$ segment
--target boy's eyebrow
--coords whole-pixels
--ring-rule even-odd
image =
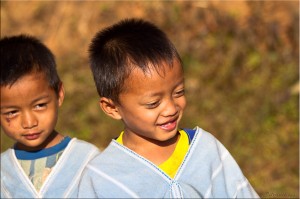
[[[162,94],[159,92],[155,92],[151,93],[151,92],[145,95],[147,97],[152,97],[159,96]],[[174,88],[178,87],[179,85],[183,84],[184,87],[184,81],[185,83],[184,79],[184,77],[181,81],[176,84]]]
[[[38,101],[42,100],[43,99],[48,98],[51,96],[48,94],[41,96],[37,98],[32,101],[32,104],[37,102]]]
[[[1,105],[0,110],[5,109],[15,109],[19,107],[15,106],[11,105],[13,106],[2,106]]]
[[[43,99],[49,98],[49,96],[47,93],[46,95],[38,97],[38,98],[35,99],[30,103],[33,104]],[[10,105],[6,106],[0,106],[0,110],[5,109],[14,109],[19,107],[14,105],[13,105]]]

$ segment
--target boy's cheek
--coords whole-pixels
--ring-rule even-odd
[[[2,130],[4,131],[8,128],[13,128],[14,125],[12,124],[14,123],[12,119],[6,118],[2,118],[1,116],[1,124],[0,125]]]
[[[15,129],[13,124],[11,122],[9,125],[5,124],[2,123],[4,121],[1,121],[1,130],[1,134],[4,134],[10,138],[14,140],[15,140],[15,135],[18,134],[17,131],[18,133],[17,129]]]
[[[5,135],[9,136],[8,133],[9,135],[8,131],[9,132],[8,128],[8,124],[4,124],[2,120],[1,121],[1,127],[0,125],[1,129],[1,134],[7,134]]]
[[[3,126],[5,126],[4,121],[4,120],[1,116],[0,123],[1,131],[3,131]]]

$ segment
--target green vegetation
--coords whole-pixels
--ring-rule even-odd
[[[182,57],[185,69],[188,105],[181,126],[186,127],[199,126],[215,135],[230,151],[260,196],[270,198],[299,198],[299,72],[299,1],[229,1],[208,3],[204,1],[87,1],[63,1],[59,2],[37,1],[1,1],[1,36],[23,33],[36,35],[49,46],[56,56],[59,72],[66,88],[66,98],[61,110],[57,131],[89,141],[103,149],[122,129],[121,123],[113,120],[104,115],[98,106],[98,97],[89,67],[87,51],[90,40],[98,30],[126,17],[141,17],[152,21],[165,30],[177,47]],[[1,132],[1,152],[11,146],[12,142]]]

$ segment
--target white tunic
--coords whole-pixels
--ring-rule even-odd
[[[155,165],[128,148],[119,144],[113,140],[107,148],[87,165],[80,183],[79,192],[79,198],[259,198],[259,197],[241,171],[235,160],[218,140],[210,134],[197,127],[194,138],[184,159],[173,180]]]
[[[88,161],[100,153],[98,149],[93,145],[84,141],[73,138],[66,148],[51,172],[43,184],[39,192],[38,193],[16,158],[14,149],[9,149],[1,154],[1,198],[74,198],[77,196],[79,180],[82,172]]]

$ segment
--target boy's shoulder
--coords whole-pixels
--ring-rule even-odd
[[[213,161],[217,158],[221,158],[221,156],[225,156],[229,155],[230,159],[232,157],[226,147],[212,134],[208,132],[197,126],[194,128],[189,130],[185,130],[189,136],[193,136],[193,138],[190,143],[190,151],[198,151],[198,154],[202,154],[203,156],[203,160],[209,161]]]
[[[90,142],[80,139],[76,138],[72,138],[72,140],[70,141],[75,142],[73,143],[79,146],[88,148],[98,150],[100,149],[95,145]]]
[[[1,153],[1,162],[2,160],[2,159],[7,158],[9,155],[13,150],[14,149],[10,148]]]
[[[100,149],[95,145],[87,141],[74,137],[73,138],[69,138],[70,140],[67,146],[64,151],[65,151],[64,154],[65,152],[68,156],[71,155],[71,157],[73,152],[77,153],[77,156],[85,156],[88,154],[94,154],[91,156],[94,156],[101,153]]]
[[[74,142],[79,143],[77,144],[87,145],[91,146],[96,147],[96,145],[89,141],[85,140],[81,138],[75,137],[71,137],[71,140]]]

